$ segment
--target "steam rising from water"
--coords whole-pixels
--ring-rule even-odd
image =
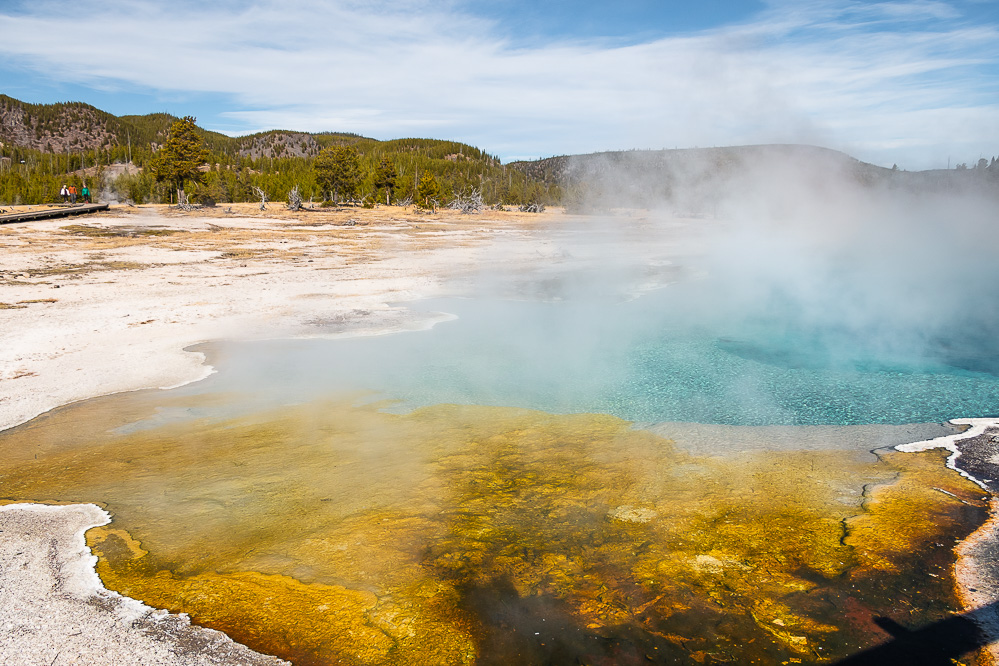
[[[993,373],[999,370],[996,341],[999,268],[994,249],[999,246],[999,180],[994,175],[989,188],[921,192],[908,188],[858,183],[848,174],[833,172],[824,176],[811,164],[793,164],[776,172],[765,170],[748,174],[745,195],[725,201],[718,215],[723,218],[706,264],[710,277],[701,300],[712,305],[713,314],[765,332],[777,345],[804,345],[824,354],[829,362],[919,362],[943,363]],[[694,308],[695,316],[712,315]]]
[[[864,357],[887,359],[913,357],[995,372],[999,265],[995,255],[999,237],[999,167],[967,171],[905,173],[866,165],[834,151],[800,146],[760,146],[720,149],[615,153],[569,158],[550,167],[567,186],[578,210],[598,211],[624,205],[641,205],[657,212],[660,224],[675,216],[694,216],[707,248],[695,264],[708,275],[690,294],[677,314],[692,325],[728,328],[740,337],[753,334],[821,350],[833,359]],[[665,229],[650,242],[666,240]]]
[[[472,283],[455,284],[457,291],[477,298],[417,304],[413,307],[457,313],[459,318],[430,331],[369,340],[278,343],[223,368],[213,380],[190,390],[230,390],[265,385],[285,402],[339,389],[370,389],[410,406],[455,403],[526,407],[557,412],[606,412],[631,420],[743,424],[839,424],[924,422],[999,413],[999,265],[992,256],[998,244],[999,189],[988,172],[962,187],[922,175],[884,175],[828,151],[774,149],[724,162],[711,152],[712,161],[642,171],[633,164],[605,164],[588,175],[591,215],[573,216],[537,234],[541,253],[526,264],[505,260],[508,248],[498,247],[494,259]],[[639,191],[650,209],[610,209]],[[915,188],[911,176],[939,187]]]

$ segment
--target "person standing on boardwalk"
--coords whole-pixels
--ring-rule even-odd
[[[64,184],[60,190],[60,194],[65,204],[68,200],[69,196],[69,192],[68,187]]]
[[[70,203],[75,204],[77,196],[77,190],[75,186],[69,186]]]
[[[86,184],[84,184],[81,193],[81,200],[87,203],[91,203],[90,191]]]

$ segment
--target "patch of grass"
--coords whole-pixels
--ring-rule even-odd
[[[224,252],[220,256],[221,258],[238,259],[245,259],[257,257],[263,253],[259,250],[240,249]]]
[[[54,303],[59,300],[55,298],[46,298],[44,299],[38,299],[24,300],[18,301],[18,304],[47,303]]]
[[[127,226],[101,227],[75,224],[62,227],[62,230],[74,235],[96,238],[106,238],[119,237],[134,238],[168,236],[187,232],[183,230],[160,227],[143,227]]]
[[[0,302],[0,310],[9,309],[22,309],[26,308],[26,305],[12,304]]]
[[[145,268],[150,265],[137,262],[127,261],[114,261],[110,262],[104,262],[95,265],[95,268],[102,270],[129,270]]]
[[[66,275],[81,274],[96,271],[123,270],[128,270],[146,268],[148,264],[126,261],[114,261],[110,262],[98,262],[83,264],[70,264],[29,271],[30,277],[39,277],[57,275]]]

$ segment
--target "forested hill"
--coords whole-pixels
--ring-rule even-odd
[[[155,150],[165,141],[171,126],[179,118],[167,113],[116,116],[81,102],[46,104],[31,104],[0,94],[0,142],[10,149],[29,149],[45,153],[116,152],[131,147],[133,157]],[[198,128],[202,139],[210,151],[244,158],[311,157],[330,144],[352,144],[375,141],[352,133],[325,132],[317,133],[277,130],[236,137]],[[445,141],[442,154],[457,152],[482,157],[482,151],[465,145]]]
[[[398,174],[396,191],[401,201],[414,192],[420,174],[432,174],[439,182],[444,200],[460,192],[479,190],[485,202],[509,204],[556,203],[560,197],[558,186],[545,184],[517,169],[507,169],[497,158],[474,146],[447,140],[409,138],[381,141],[349,133],[329,132],[317,133],[277,130],[236,137],[197,128],[203,142],[210,154],[205,177],[191,191],[196,198],[235,202],[253,200],[259,187],[271,201],[283,200],[296,185],[306,198],[322,200],[323,194],[316,185],[312,162],[323,148],[338,145],[352,145],[360,155],[362,197],[374,191],[374,174],[383,160],[391,162]],[[167,137],[176,117],[163,113],[118,117],[81,102],[39,105],[26,103],[0,94],[0,204],[39,203],[54,201],[63,182],[81,185],[85,179],[100,180],[97,191],[103,189],[105,198],[143,202],[170,201],[170,190],[143,169]]]

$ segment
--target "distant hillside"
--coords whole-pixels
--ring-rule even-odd
[[[137,153],[158,148],[167,137],[170,127],[178,118],[165,112],[117,117],[85,103],[75,102],[38,105],[25,103],[0,93],[0,142],[9,148],[21,148],[54,154],[76,153],[86,151],[111,151],[123,147]],[[284,130],[272,130],[243,136],[233,137],[199,128],[203,141],[210,151],[253,160],[264,158],[315,157],[323,148],[336,144],[354,145],[363,152],[375,148],[380,152],[420,152],[451,161],[482,161],[499,166],[499,160],[472,146],[452,141],[414,138],[379,141],[351,133],[330,132],[312,133]]]
[[[102,149],[117,142],[117,134],[122,130],[123,122],[117,118],[92,106],[78,102],[43,105],[28,104],[0,94],[0,142],[6,145],[28,148],[45,152],[60,153],[81,150]]]
[[[752,165],[784,159],[834,161],[857,166],[859,171],[874,172],[885,169],[858,161],[843,153],[820,147],[792,144],[763,145],[682,149],[613,151],[576,155],[557,156],[529,162],[514,162],[510,165],[547,182],[569,182],[598,175],[616,168],[668,174],[711,172],[730,174]]]
[[[726,199],[762,190],[773,191],[805,188],[817,191],[846,185],[900,187],[916,190],[952,190],[964,188],[985,188],[999,193],[999,162],[983,160],[972,168],[910,172],[885,168],[862,162],[838,151],[813,146],[774,144],[735,147],[609,152],[554,157],[528,162],[514,162],[509,165],[550,186],[558,186],[565,192],[568,204],[586,207],[670,205],[695,212],[713,207]]]
[[[118,117],[81,102],[74,102],[38,105],[26,103],[0,94],[0,143],[50,153],[108,150],[118,146],[132,146],[136,149],[149,146],[159,146],[167,137],[170,127],[178,118],[170,114],[158,113]],[[313,135],[305,133],[276,130],[239,137],[233,137],[202,129],[201,134],[209,149],[249,158],[297,157],[314,156],[323,147],[334,141],[352,143],[364,138],[350,133],[325,133]]]

